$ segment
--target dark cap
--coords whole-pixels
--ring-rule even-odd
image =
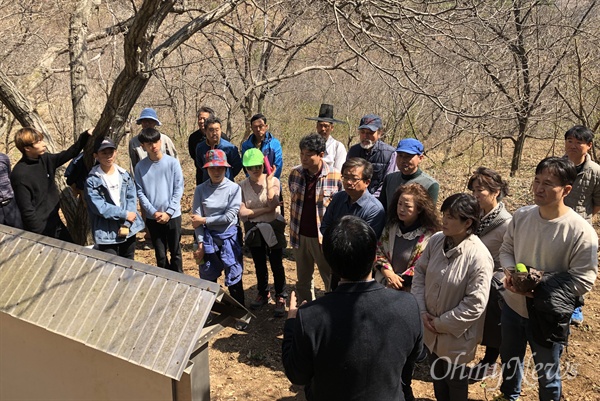
[[[368,129],[374,132],[379,130],[383,127],[381,118],[378,116],[373,114],[369,114],[360,119],[360,123],[358,129]]]
[[[94,145],[94,153],[97,153],[102,150],[107,148],[111,148],[115,149],[117,148],[114,142],[108,137],[104,137],[97,139]]]

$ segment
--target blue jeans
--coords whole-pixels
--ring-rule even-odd
[[[524,371],[524,358],[528,342],[531,348],[539,385],[539,397],[540,401],[560,400],[562,388],[560,374],[560,357],[564,346],[557,344],[553,344],[552,348],[547,348],[540,345],[534,340],[528,319],[522,317],[505,304],[502,311],[501,320],[502,342],[500,349],[502,364],[502,376],[503,380],[500,389],[504,396],[512,401],[516,400],[520,395],[523,377],[530,378],[531,370]],[[530,368],[529,362],[525,368]]]

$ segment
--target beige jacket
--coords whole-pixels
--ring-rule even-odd
[[[476,235],[470,235],[457,246],[445,253],[443,248],[445,237],[441,231],[432,236],[416,266],[411,291],[416,298],[422,313],[427,312],[435,317],[434,325],[439,335],[424,329],[424,342],[430,351],[441,357],[448,357],[453,364],[469,363],[474,358],[476,347],[482,335],[484,312],[487,304],[494,265],[493,259],[486,247]]]

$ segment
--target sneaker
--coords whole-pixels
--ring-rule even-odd
[[[283,296],[278,296],[276,299],[276,305],[274,311],[274,317],[282,317],[285,315],[286,309],[286,300]]]
[[[496,363],[492,364],[480,362],[470,368],[469,376],[469,380],[475,382],[483,381],[487,378],[495,376],[495,369]]]
[[[269,302],[271,296],[268,292],[266,296],[264,296],[259,294],[254,301],[251,302],[250,307],[252,309],[257,309],[265,305]]]
[[[581,324],[583,324],[582,323],[584,319],[581,307],[577,307],[572,314],[570,323],[577,326]]]

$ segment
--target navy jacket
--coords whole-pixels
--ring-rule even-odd
[[[395,401],[404,400],[401,379],[401,374],[405,364],[415,360],[421,351],[423,328],[416,299],[410,293],[388,289],[375,281],[341,284],[332,292],[300,307],[296,319],[286,319],[282,349],[282,359],[286,375],[293,384],[305,385],[306,400],[341,401]]]
[[[226,170],[226,177],[232,181],[234,181],[235,177],[238,175],[242,168],[242,163],[239,152],[237,147],[229,142],[221,138],[220,142],[213,149],[220,149],[224,151],[227,157],[227,161],[232,166]],[[205,164],[205,155],[211,148],[206,141],[198,143],[196,150],[196,165],[202,169],[202,182],[208,181],[209,177],[208,172],[201,167]]]

